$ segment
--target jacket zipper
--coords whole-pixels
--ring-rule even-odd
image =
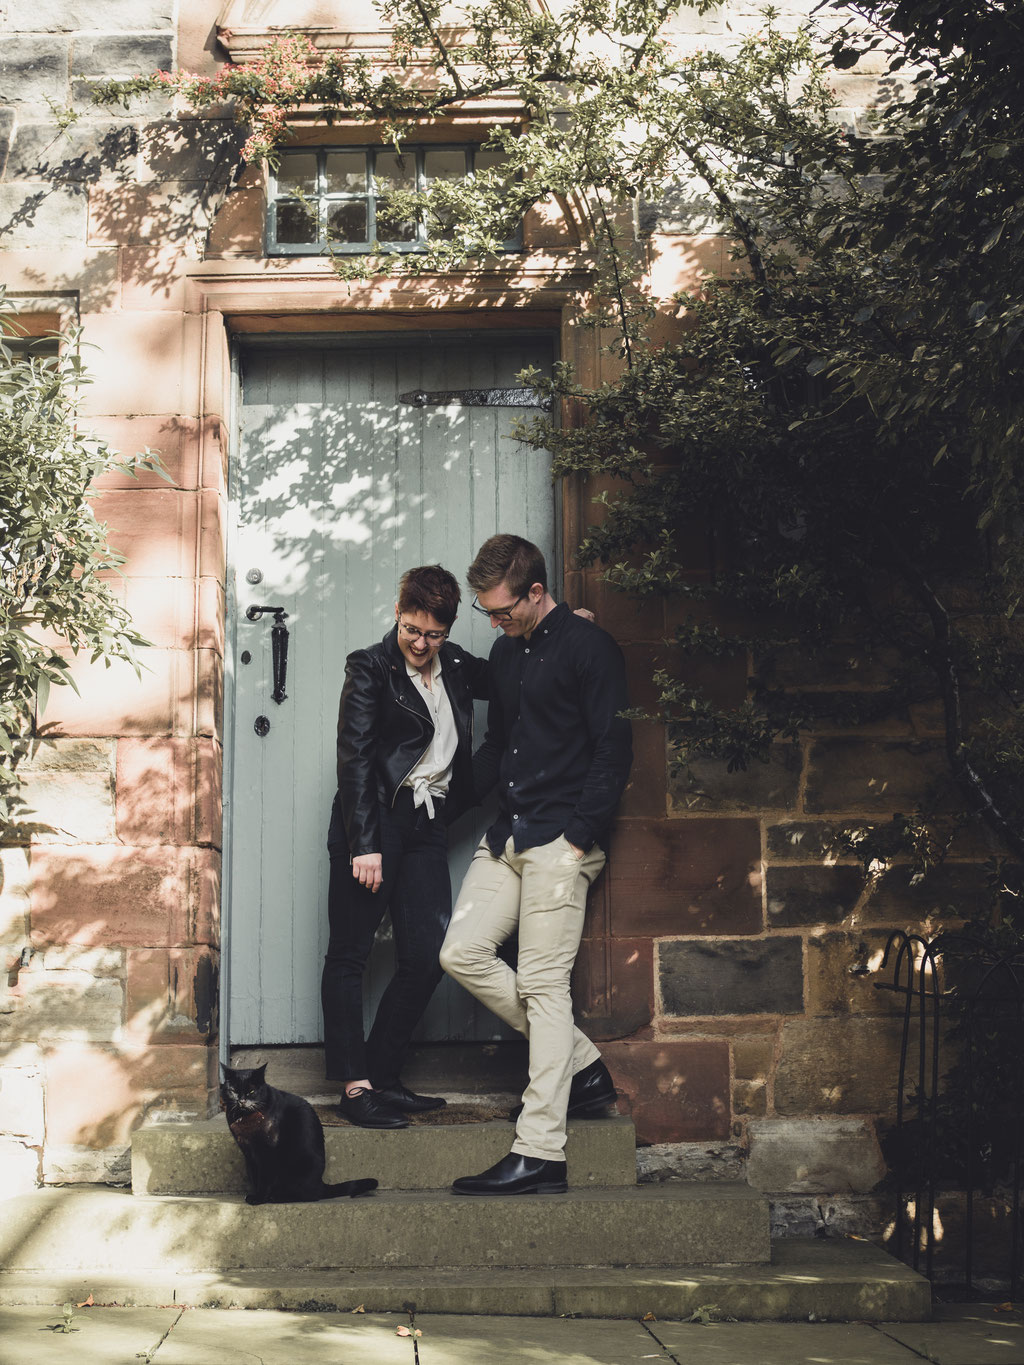
[[[422,759],[423,755],[427,751],[425,748],[396,786],[389,808],[393,809],[400,790],[411,773]],[[397,700],[399,705],[403,706],[407,710],[421,720],[422,716],[411,707],[407,705],[400,696]],[[431,740],[426,747],[429,747]],[[432,727],[436,731],[436,727]]]

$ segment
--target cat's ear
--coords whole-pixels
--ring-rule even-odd
[[[253,1069],[253,1078],[262,1083],[265,1079],[265,1073],[268,1065],[266,1062]]]

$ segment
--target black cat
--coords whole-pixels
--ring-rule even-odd
[[[265,1065],[252,1069],[233,1069],[222,1066],[224,1077],[220,1091],[230,1129],[244,1157],[249,1188],[245,1201],[249,1204],[307,1202],[342,1196],[354,1197],[376,1190],[379,1181],[371,1178],[324,1184],[325,1148],[322,1123],[311,1104],[302,1097],[274,1088],[265,1082]]]

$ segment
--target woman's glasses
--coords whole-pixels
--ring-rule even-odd
[[[442,642],[448,637],[449,631],[423,631],[403,622],[399,621],[399,627],[407,639],[414,640],[421,637],[432,644]]]

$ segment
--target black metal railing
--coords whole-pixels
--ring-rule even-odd
[[[940,1193],[959,1192],[964,1196],[963,1246],[958,1248],[964,1288],[973,1294],[976,1280],[976,1208],[978,1199],[1003,1190],[1010,1206],[1003,1269],[994,1276],[1012,1298],[1021,1288],[1022,1232],[1021,1183],[1024,1140],[1024,950],[1001,954],[990,945],[965,934],[949,933],[930,939],[896,930],[887,943],[881,970],[891,969],[891,979],[876,985],[904,999],[895,1127],[885,1142],[896,1194],[895,1253],[931,1279],[935,1278],[937,1203]]]

